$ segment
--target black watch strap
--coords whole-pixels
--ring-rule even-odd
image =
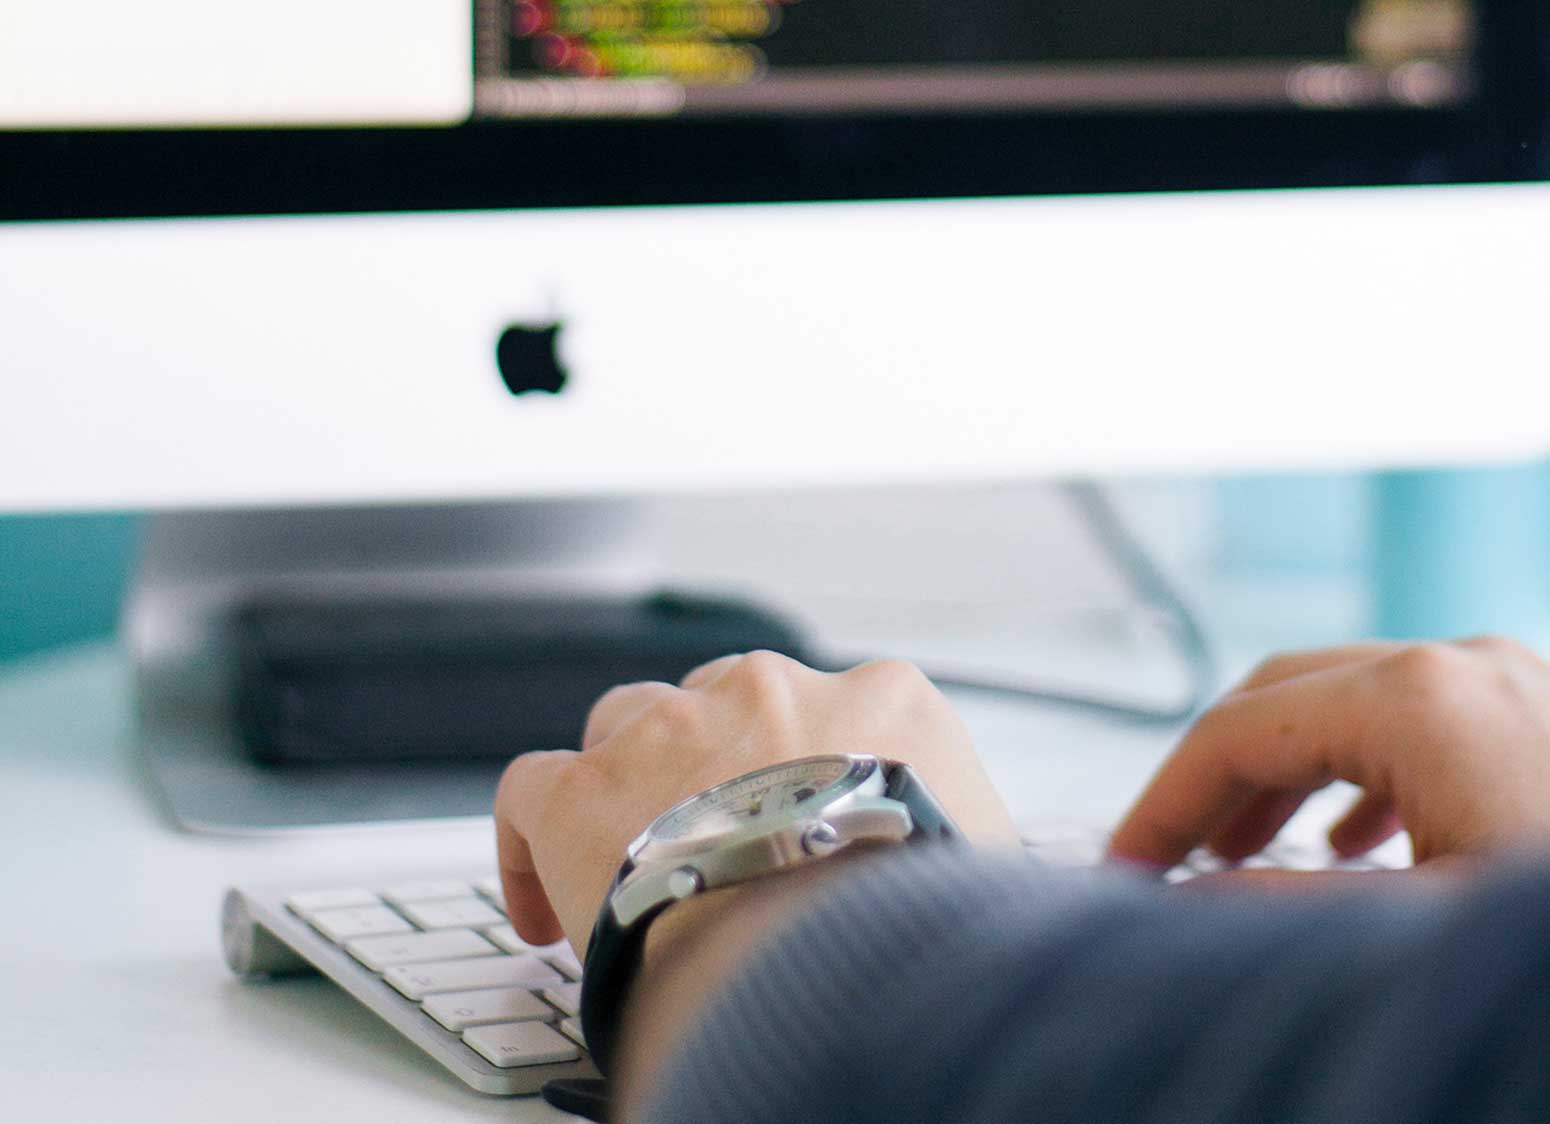
[[[614,1041],[629,986],[639,969],[650,924],[670,903],[664,902],[627,927],[619,925],[608,905],[601,909],[590,938],[585,963],[579,1016],[587,1048],[597,1069],[605,1075],[612,1071]],[[604,903],[610,902],[614,891],[635,867],[627,860],[616,875]]]
[[[888,768],[885,796],[898,801],[910,810],[914,828],[907,842],[912,845],[932,841],[962,841],[963,837],[961,830],[935,796],[908,764],[894,763]]]
[[[630,986],[638,971],[650,923],[671,903],[665,902],[626,927],[617,923],[611,908],[603,907],[592,932],[586,956],[579,1017],[587,1047],[598,1070],[606,1075],[612,1071],[620,1015]],[[908,807],[914,825],[908,843],[962,840],[961,831],[912,768],[901,763],[887,763],[885,795]],[[611,901],[615,889],[634,868],[627,860],[617,875],[604,902]]]

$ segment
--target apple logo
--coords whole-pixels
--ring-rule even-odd
[[[497,367],[506,386],[514,396],[531,391],[557,394],[564,388],[569,374],[558,359],[557,338],[563,326],[560,322],[539,325],[512,324],[505,329],[499,338],[496,351]]]

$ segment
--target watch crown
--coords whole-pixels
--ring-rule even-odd
[[[676,899],[681,900],[695,894],[704,887],[703,878],[698,870],[687,866],[673,870],[667,877],[667,890]]]
[[[832,853],[839,848],[839,836],[834,827],[827,822],[819,821],[806,829],[801,836],[802,849],[810,856],[819,857]]]

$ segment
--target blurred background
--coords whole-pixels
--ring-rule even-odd
[[[1173,727],[1265,652],[1369,637],[1428,638],[1494,631],[1550,643],[1550,384],[1538,376],[1550,240],[1550,14],[1542,5],[1461,0],[1102,0],[1034,5],[988,0],[955,8],[877,0],[277,0],[251,12],[180,0],[94,6],[90,21],[35,0],[14,7],[0,45],[0,323],[12,396],[0,421],[0,662],[41,661],[73,647],[133,697],[139,737],[163,775],[199,780],[222,754],[237,792],[277,782],[265,722],[320,708],[352,732],[371,693],[389,730],[423,715],[404,688],[433,692],[473,733],[417,741],[410,754],[499,757],[467,746],[517,663],[547,675],[554,650],[584,653],[562,679],[587,697],[609,673],[677,677],[619,652],[769,642],[828,666],[889,654],[917,659],[943,684],[1029,710]],[[617,632],[546,618],[554,599],[612,616]],[[362,661],[403,679],[327,693]],[[376,729],[360,743],[378,765],[396,760]],[[658,590],[705,595],[692,613]]]
[[[1234,475],[1126,483],[1118,487],[1149,544],[1159,549],[1217,633],[1229,637],[1256,637],[1273,646],[1307,646],[1366,636],[1420,637],[1498,631],[1543,644],[1550,607],[1550,467],[1532,464],[1403,472],[1350,472]],[[142,519],[134,513],[0,516],[0,658],[11,660],[71,643],[112,638],[132,568]],[[1039,550],[1016,556],[1027,584],[1022,593],[1050,612],[1085,587],[1054,559],[1073,553],[1071,529],[1049,507],[1046,485],[1012,490],[1033,524],[1044,511]],[[800,519],[804,500],[785,501],[789,519]],[[911,507],[907,492],[893,494],[895,509]],[[929,577],[917,593],[929,596]]]

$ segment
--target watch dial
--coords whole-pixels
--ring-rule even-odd
[[[663,816],[653,829],[652,836],[658,840],[687,841],[709,839],[757,825],[762,818],[790,810],[822,792],[831,800],[858,784],[863,776],[853,773],[852,762],[844,758],[817,758],[776,766],[727,783],[705,792]],[[839,783],[853,776],[851,784]]]

